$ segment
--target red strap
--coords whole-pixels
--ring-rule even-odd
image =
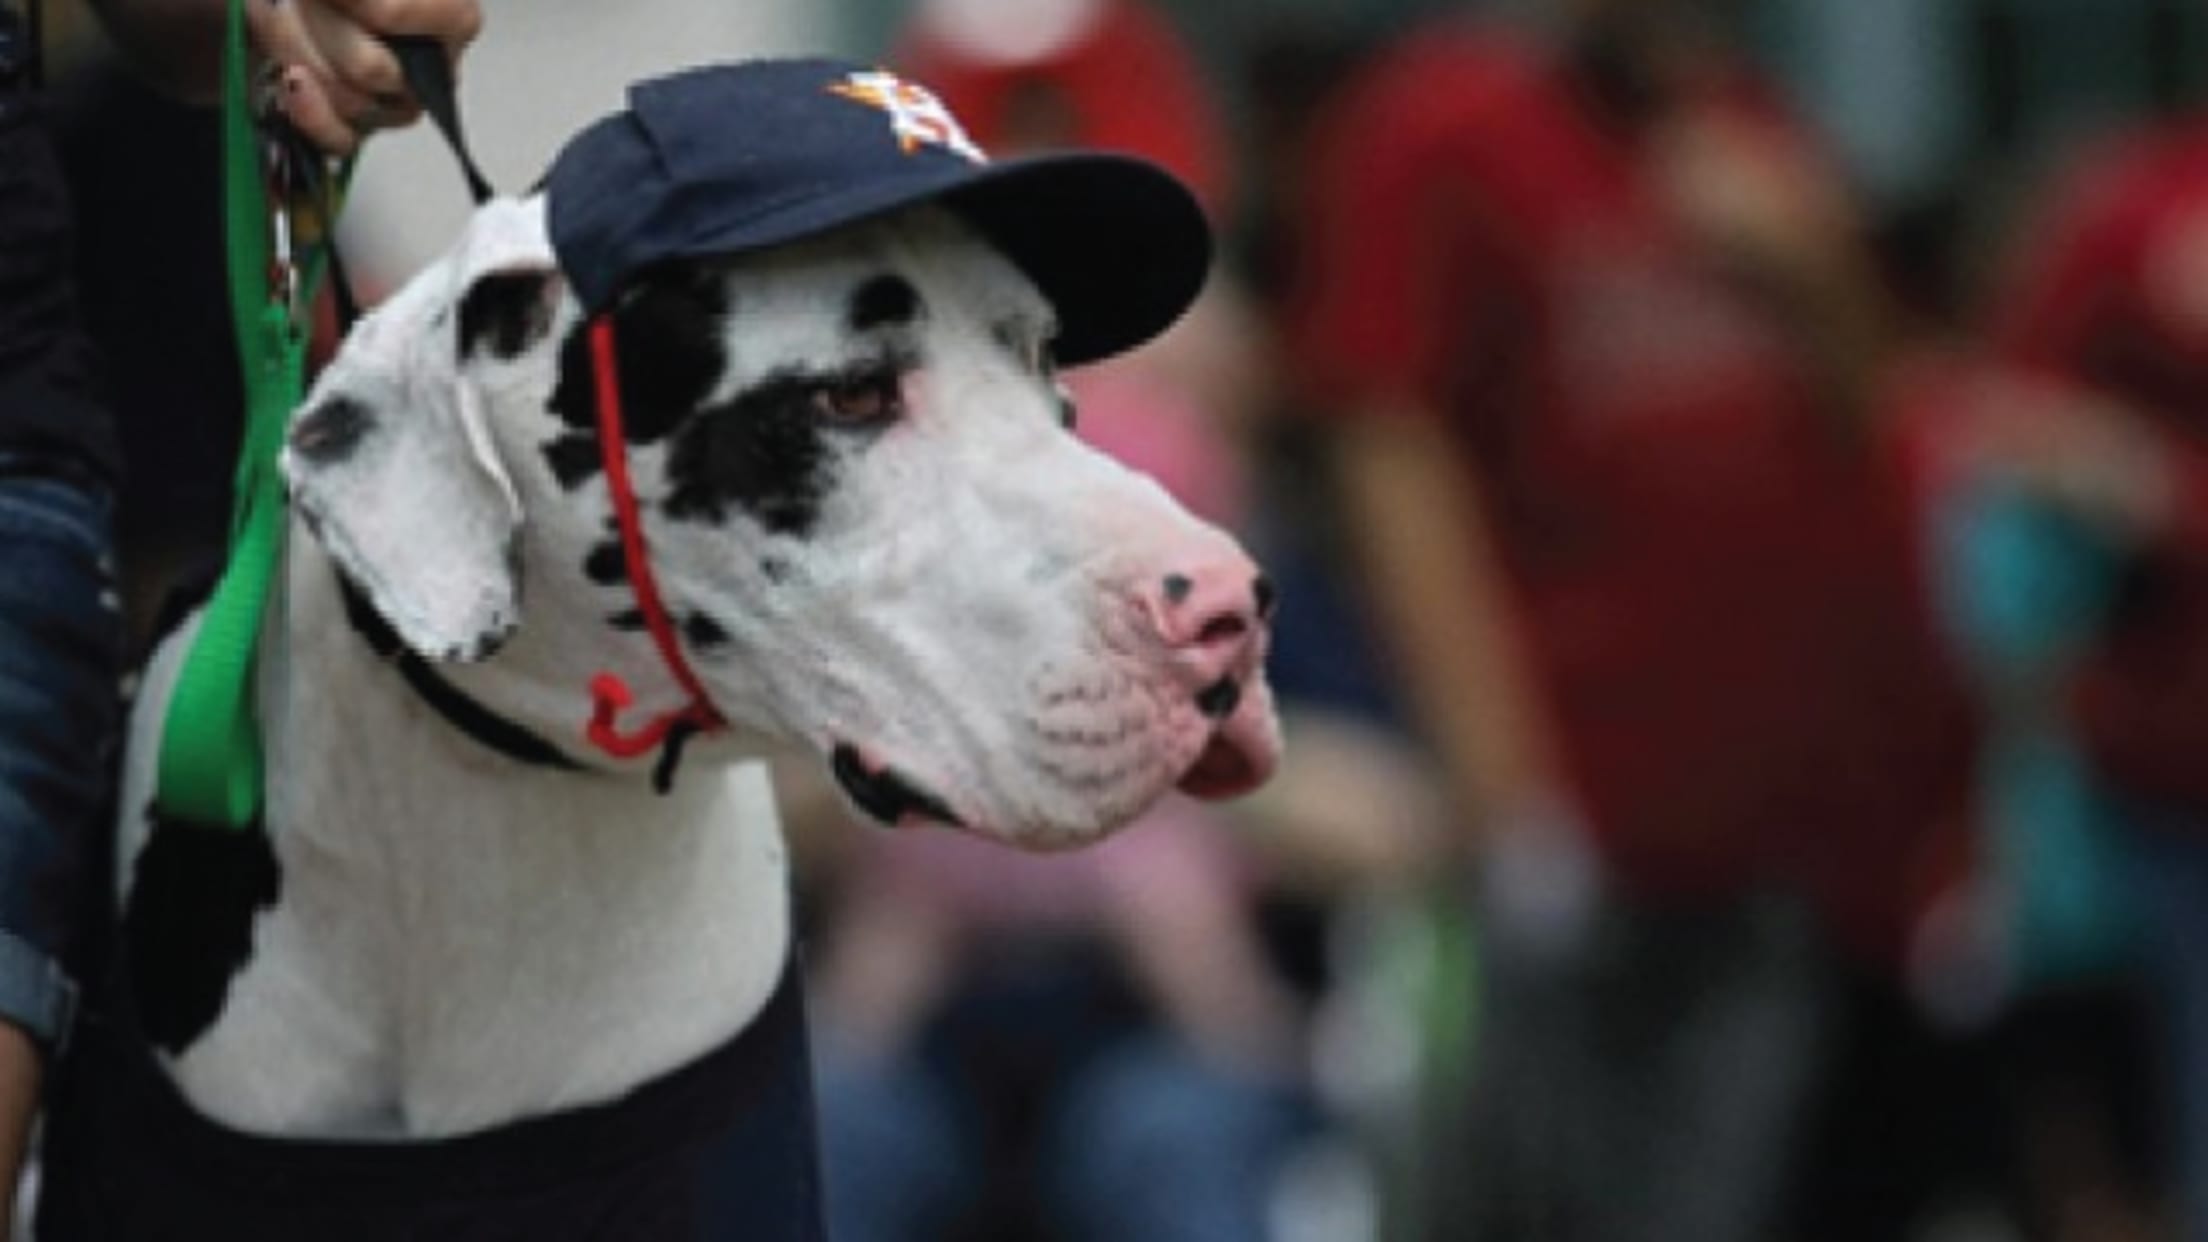
[[[673,727],[685,722],[701,730],[714,730],[725,724],[687,662],[657,588],[646,547],[637,503],[628,472],[611,315],[600,315],[590,327],[601,458],[621,539],[627,569],[641,615],[665,665],[692,701],[680,709],[661,714],[630,733],[620,732],[614,718],[633,703],[633,692],[617,675],[601,671],[591,682],[593,711],[586,737],[603,752],[620,759],[644,755],[664,743]]]

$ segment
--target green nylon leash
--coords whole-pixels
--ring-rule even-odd
[[[306,343],[304,308],[311,304],[334,211],[326,209],[320,222],[324,246],[295,267],[288,205],[273,198],[262,165],[263,131],[256,125],[247,80],[242,0],[230,0],[223,58],[222,151],[226,256],[230,302],[246,401],[241,453],[235,476],[229,559],[179,674],[166,715],[158,758],[155,805],[162,816],[212,825],[245,827],[260,815],[263,796],[263,749],[254,698],[257,645],[283,550],[286,511],[276,464],[290,416],[304,396]]]

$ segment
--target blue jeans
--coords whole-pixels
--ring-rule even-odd
[[[110,557],[110,500],[103,486],[72,474],[62,461],[27,452],[0,451],[0,1015],[49,1043],[64,1033],[74,992],[56,964],[82,927],[84,866],[106,825],[119,720],[123,629],[114,593]]]
[[[2165,1121],[2173,1134],[2175,1167],[2172,1187],[2177,1201],[2177,1237],[2184,1242],[2208,1242],[2208,816],[2182,810],[2134,805],[2132,819],[2138,826],[2140,898],[2148,921],[2146,965],[2163,1037],[2168,1076]]]
[[[1269,1190],[1280,1163],[1305,1126],[1304,1109],[1281,1085],[1226,1073],[1168,1035],[1128,1037],[1084,1064],[1043,1114],[1036,1188],[1054,1235],[1080,1242],[1264,1242]],[[839,1056],[832,1040],[823,1043],[818,1074],[830,1234],[840,1242],[920,1242],[945,1236],[995,1173],[960,1122],[968,1102],[913,1058],[878,1066]]]

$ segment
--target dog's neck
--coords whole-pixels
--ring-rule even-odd
[[[484,747],[524,765],[577,771],[582,765],[544,737],[513,722],[457,689],[428,659],[408,648],[362,591],[347,579],[339,582],[347,619],[366,644],[392,668],[440,718]]]
[[[358,632],[446,723],[481,746],[525,765],[594,769],[643,785],[673,785],[662,776],[774,755],[789,745],[760,731],[728,723],[677,745],[686,760],[678,766],[659,748],[637,757],[617,757],[592,744],[587,728],[593,712],[592,678],[609,672],[637,696],[623,718],[641,722],[682,709],[692,700],[646,634],[635,628],[617,633],[602,618],[603,598],[585,595],[563,599],[576,557],[529,546],[523,550],[526,578],[535,583],[528,619],[492,656],[469,664],[440,663],[391,647],[398,642],[357,591],[346,602]]]
[[[266,665],[262,696],[272,766],[287,774],[271,791],[268,821],[282,872],[283,898],[262,917],[253,969],[237,981],[221,1020],[176,1062],[177,1078],[201,1107],[236,1126],[293,1133],[435,1135],[618,1095],[730,1039],[765,1002],[788,954],[786,873],[779,827],[762,766],[696,762],[664,797],[631,769],[568,771],[518,764],[448,725],[347,623],[328,561],[310,539],[293,539],[284,637]],[[527,696],[519,669],[471,686],[519,723],[551,731],[564,711],[572,744],[578,707],[549,689]]]

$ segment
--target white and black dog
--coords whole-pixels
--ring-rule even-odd
[[[651,779],[673,756],[610,758],[582,740],[592,682],[610,672],[646,715],[676,713],[692,700],[640,613],[596,420],[588,309],[578,301],[548,239],[544,200],[493,200],[455,247],[356,327],[304,406],[282,457],[298,520],[261,666],[260,709],[269,771],[265,833],[213,834],[148,818],[156,737],[191,622],[155,653],[131,727],[119,869],[131,1025],[165,1082],[123,1092],[86,1081],[138,1072],[99,1062],[75,1077],[58,1112],[55,1236],[195,1236],[117,1198],[216,1198],[233,1208],[229,1236],[400,1236],[380,1207],[352,1205],[344,1171],[380,1146],[462,1148],[535,1121],[614,1110],[740,1045],[764,1012],[785,1004],[792,938],[783,841],[760,755],[795,744],[827,763],[859,809],[901,827],[934,820],[1023,847],[1073,847],[1121,825],[1175,788],[1213,797],[1242,792],[1266,777],[1279,748],[1262,667],[1270,591],[1240,547],[1155,486],[1080,442],[1048,348],[1061,309],[958,212],[924,202],[773,249],[660,265],[628,284],[607,309],[616,328],[625,446],[618,446],[641,514],[654,586],[701,691],[728,726],[692,740],[678,780]],[[578,1225],[559,1187],[533,1186],[538,1227],[494,1236],[684,1236],[673,1226]],[[128,1110],[165,1091],[209,1124],[131,1119]],[[359,1203],[433,1196],[380,1166]],[[513,1208],[508,1185],[469,1165],[458,1195]],[[522,1143],[529,1160],[595,1167],[613,1156]],[[303,1139],[309,1165],[258,1165]],[[411,1236],[477,1236],[408,1219]],[[122,1146],[195,1148],[149,1157]]]

